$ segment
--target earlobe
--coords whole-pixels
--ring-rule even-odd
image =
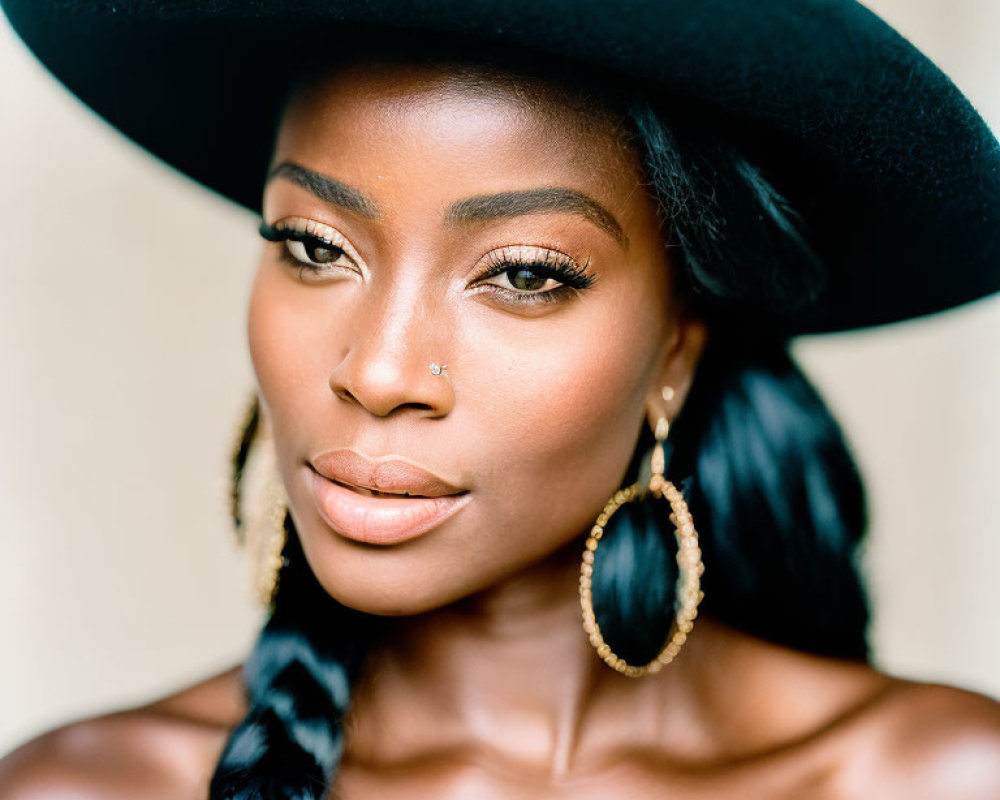
[[[655,427],[658,419],[664,416],[673,421],[684,404],[707,340],[708,330],[704,321],[697,317],[685,316],[679,321],[676,335],[661,363],[661,368],[647,394],[646,403],[647,419],[651,428]]]

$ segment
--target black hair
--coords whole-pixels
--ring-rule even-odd
[[[667,476],[682,488],[699,532],[705,565],[703,612],[745,632],[803,651],[867,661],[869,609],[856,558],[868,521],[864,484],[837,422],[791,356],[780,322],[815,300],[824,287],[824,267],[810,247],[801,220],[764,174],[718,134],[723,125],[699,108],[661,109],[641,102],[628,111],[634,139],[676,247],[675,258],[690,311],[707,320],[711,332],[688,396],[667,440]],[[595,612],[605,640],[628,663],[647,663],[661,648],[673,614],[672,596],[677,570],[670,533],[648,505],[625,507],[614,533],[605,537],[597,553],[593,583]],[[647,430],[637,448],[629,473],[636,476],[640,458],[653,441]]]
[[[617,107],[659,207],[685,310],[707,320],[710,333],[687,398],[667,441],[667,476],[683,490],[700,537],[705,567],[703,613],[748,633],[801,650],[860,661],[867,658],[868,605],[855,558],[868,520],[862,481],[837,423],[788,351],[788,340],[772,322],[808,304],[822,291],[825,273],[801,220],[761,169],[722,136],[725,126],[702,109],[641,99],[622,106],[612,97],[604,105]],[[249,713],[230,735],[211,782],[212,800],[271,798],[317,799],[328,795],[344,745],[343,723],[353,682],[363,670],[365,652],[378,637],[378,619],[343,607],[323,590],[307,564],[290,518],[286,518],[287,542],[273,610],[245,667]],[[627,506],[612,518],[596,558],[593,591],[595,612],[607,643],[629,663],[646,663],[668,636],[676,572],[672,526],[647,503]],[[238,483],[253,433],[242,438],[234,463]],[[651,436],[644,432],[628,472],[634,475]]]

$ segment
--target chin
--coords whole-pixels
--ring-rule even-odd
[[[452,587],[436,583],[432,585],[425,581],[423,586],[402,585],[392,580],[388,574],[369,575],[362,581],[345,579],[339,574],[328,580],[320,579],[320,584],[328,594],[343,605],[364,613],[388,617],[403,617],[419,615],[442,608],[475,592],[477,588],[465,587]]]
[[[343,605],[365,613],[381,616],[410,616],[424,613],[440,608],[487,587],[493,576],[479,576],[482,580],[472,580],[468,566],[461,568],[455,558],[442,559],[441,548],[428,546],[432,542],[416,541],[389,547],[359,543],[344,538],[324,526],[296,523],[301,544],[311,570],[326,593]]]

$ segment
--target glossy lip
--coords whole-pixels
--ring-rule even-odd
[[[384,545],[401,543],[431,531],[466,505],[471,496],[468,492],[423,468],[398,458],[372,459],[348,448],[324,453],[309,462],[309,489],[319,514],[330,528],[347,538],[364,543]],[[371,495],[371,490],[396,496]]]
[[[350,487],[401,495],[415,495],[423,497],[438,497],[461,494],[464,490],[431,472],[409,461],[391,457],[373,459],[347,447],[327,452],[315,457],[310,463],[313,469],[324,478]]]

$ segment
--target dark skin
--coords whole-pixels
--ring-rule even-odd
[[[995,800],[1000,797],[1000,706],[976,694],[892,679],[864,665],[811,656],[757,640],[711,619],[701,618],[675,663],[637,681],[612,672],[597,659],[580,626],[577,584],[583,537],[606,500],[619,486],[643,425],[677,417],[709,331],[682,307],[652,200],[642,188],[638,166],[611,119],[574,109],[542,86],[494,81],[475,86],[448,70],[371,66],[325,79],[296,97],[285,116],[275,155],[275,171],[264,198],[264,221],[312,220],[339,248],[336,260],[295,264],[305,251],[278,242],[265,245],[249,311],[249,340],[262,398],[305,555],[324,588],[345,605],[398,618],[390,641],[375,653],[355,693],[333,796],[348,798],[799,798],[842,798]],[[77,723],[42,736],[0,761],[0,798],[202,798],[226,737],[247,711],[238,667],[147,706]],[[312,453],[347,445],[369,452],[410,456],[470,492],[468,507],[435,531],[402,544],[366,546],[332,531],[311,500],[306,466]],[[513,246],[520,257],[554,253],[593,278],[589,286],[538,299],[560,284],[555,278],[525,282],[509,273],[483,278],[486,256]],[[470,216],[468,198],[555,187],[563,192],[544,207]],[[428,371],[430,361],[448,364],[448,378]]]

